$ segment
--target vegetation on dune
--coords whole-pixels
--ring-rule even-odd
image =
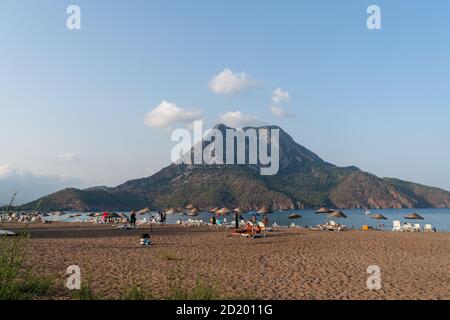
[[[8,238],[4,237],[0,239],[0,300],[25,300],[48,296],[54,294],[54,282],[51,278],[38,275],[29,267],[24,264],[25,252],[25,248],[27,236],[19,236],[21,237]]]

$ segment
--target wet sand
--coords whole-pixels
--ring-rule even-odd
[[[31,235],[27,245],[27,262],[41,273],[53,276],[63,283],[67,277],[66,270],[69,265],[80,265],[83,279],[89,278],[94,292],[102,297],[120,298],[128,288],[139,286],[154,298],[160,299],[168,296],[175,282],[190,289],[198,279],[215,285],[222,298],[287,299],[450,299],[450,233],[418,233],[370,231],[323,232],[300,229],[285,229],[270,233],[267,238],[253,240],[228,237],[229,231],[206,227],[158,226],[151,229],[130,230],[115,230],[110,226],[54,223],[47,225],[22,225],[2,224],[0,228],[18,231],[25,231]],[[378,290],[369,290],[366,285],[368,276],[367,267],[374,264],[381,268],[382,289]],[[141,233],[149,233],[154,244],[149,247],[140,247],[139,240]]]

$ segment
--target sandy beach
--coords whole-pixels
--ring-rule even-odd
[[[69,265],[80,265],[83,279],[88,279],[95,294],[102,297],[117,299],[127,288],[138,286],[154,299],[163,299],[169,295],[173,282],[190,289],[198,279],[215,286],[223,299],[424,299],[450,299],[450,235],[446,233],[426,233],[366,231],[325,232],[300,229],[284,229],[269,233],[266,238],[252,240],[228,237],[229,231],[213,229],[209,227],[156,226],[151,229],[129,230],[115,230],[110,226],[65,223],[55,223],[46,225],[1,224],[2,229],[25,231],[31,235],[26,246],[26,263],[34,268],[37,272],[55,277],[63,285],[67,277],[66,270]],[[366,285],[368,276],[367,267],[374,264],[381,268],[382,290],[369,290]],[[153,244],[149,247],[140,247],[139,240],[141,233],[149,233]],[[54,298],[65,299],[69,296],[63,291]]]

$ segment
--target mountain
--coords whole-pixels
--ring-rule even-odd
[[[205,209],[214,206],[225,206],[255,209],[263,205],[269,205],[276,209],[315,208],[321,206],[327,206],[335,208],[405,208],[428,207],[450,207],[450,192],[409,182],[388,178],[380,178],[362,171],[356,167],[339,167],[325,161],[309,150],[298,144],[281,128],[274,126],[266,126],[253,129],[279,129],[279,172],[275,175],[260,175],[261,165],[204,165],[172,164],[150,177],[129,181],[114,188],[96,187],[83,190],[75,189],[67,189],[54,193],[15,209],[20,210],[33,210],[39,202],[41,210],[73,210],[88,211],[111,210],[128,210],[135,208],[151,207],[156,208],[184,206],[190,203]],[[214,128],[223,133],[230,128],[223,125],[218,125]],[[206,147],[212,142],[203,142],[202,147]],[[222,151],[226,158],[226,147]]]

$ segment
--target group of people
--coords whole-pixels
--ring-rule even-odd
[[[219,225],[226,224],[227,222],[227,218],[222,216],[221,214],[216,214],[210,219],[210,223],[213,225]],[[257,217],[253,215],[250,220],[249,222],[245,223],[245,228],[243,231],[247,230],[248,231],[250,227],[253,228],[256,228],[252,226],[255,225],[260,228]],[[264,227],[268,227],[269,225],[269,220],[266,214],[263,219],[260,221],[263,223]],[[238,216],[238,221],[243,222],[245,222],[245,220],[240,213]]]
[[[162,223],[166,223],[167,215],[165,211],[164,210],[162,211],[158,211],[156,217],[155,216],[151,217],[154,218],[157,222]],[[136,210],[133,209],[130,214],[130,217],[129,222],[131,227],[135,228],[136,226],[137,219]]]

